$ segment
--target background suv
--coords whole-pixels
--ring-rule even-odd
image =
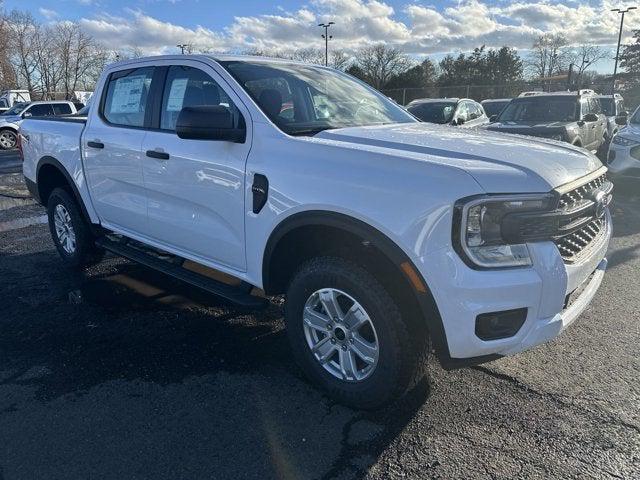
[[[482,106],[476,101],[469,99],[447,98],[439,99],[421,99],[415,100],[409,103],[407,110],[419,119],[424,122],[440,124],[449,124],[455,126],[463,125],[470,127],[479,126],[488,123],[488,118]]]
[[[607,118],[602,112],[600,101],[592,90],[582,90],[578,92],[560,92],[541,94],[513,99],[498,116],[495,122],[486,127],[490,130],[508,133],[523,134],[563,141],[600,153],[604,157],[607,134]]]

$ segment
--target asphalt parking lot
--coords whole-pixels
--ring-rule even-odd
[[[473,368],[444,373],[434,362],[431,387],[420,385],[403,401],[377,413],[362,413],[334,404],[307,382],[293,363],[283,330],[281,309],[276,299],[267,311],[253,313],[226,306],[211,297],[137,265],[112,257],[86,272],[72,273],[61,266],[44,222],[44,210],[26,197],[15,154],[0,155],[0,480],[68,479],[335,478],[408,478],[475,479],[556,478],[561,479],[640,478],[640,191],[637,184],[617,185],[609,271],[595,301],[578,322],[555,341],[526,353]]]

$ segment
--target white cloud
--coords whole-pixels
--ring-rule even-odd
[[[319,23],[332,20],[336,22],[329,32],[334,36],[333,47],[350,50],[376,42],[384,42],[416,55],[468,50],[484,44],[490,47],[510,46],[522,49],[530,47],[535,37],[546,32],[563,32],[572,44],[590,43],[610,45],[617,41],[618,16],[609,10],[617,5],[611,0],[602,0],[598,3],[551,3],[545,0],[490,3],[486,0],[461,0],[454,6],[439,10],[407,1],[401,16],[388,4],[381,0],[310,0],[309,5],[292,12],[274,7],[274,14],[237,17],[223,30],[215,31],[203,26],[190,28],[159,20],[141,11],[127,11],[126,16],[120,17],[105,14],[80,20],[83,28],[106,45],[141,49],[148,53],[174,51],[177,43],[190,43],[201,49],[220,51],[228,50],[235,51],[250,49],[275,50],[293,49],[321,45]],[[626,25],[631,26],[640,24],[640,11],[632,11],[626,18]],[[631,29],[625,31],[625,38],[630,38]]]
[[[55,20],[59,15],[56,11],[49,9],[47,9],[42,7],[38,10],[40,14],[41,15],[48,20]]]

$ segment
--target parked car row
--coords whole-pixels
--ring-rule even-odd
[[[77,111],[85,106],[80,103],[68,101],[35,101],[31,102],[20,102],[15,104],[7,111],[0,115],[0,149],[5,150],[16,148],[18,131],[21,124],[24,119],[30,117],[40,117],[74,115]]]
[[[573,145],[585,148],[598,155],[601,160],[606,161],[611,141],[622,126],[626,125],[627,112],[621,95],[597,95],[593,90],[582,89],[576,92],[565,91],[548,93],[536,91],[523,92],[516,98],[485,99],[481,103],[465,98],[416,99],[406,106],[407,110],[422,121],[439,124],[448,124],[453,126],[480,127],[497,132],[535,136],[569,143]]]

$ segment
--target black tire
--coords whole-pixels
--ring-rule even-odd
[[[377,409],[400,397],[410,388],[425,377],[429,343],[426,339],[426,329],[420,329],[418,335],[422,335],[422,341],[413,341],[409,325],[402,317],[398,305],[376,278],[364,269],[344,259],[332,257],[317,257],[303,264],[294,276],[287,291],[285,310],[285,321],[292,350],[295,358],[307,376],[340,403],[358,409]],[[303,322],[303,311],[308,298],[315,292],[326,288],[338,289],[354,298],[366,311],[375,327],[379,348],[379,359],[371,375],[357,382],[338,379],[327,371],[313,355],[305,337]]]
[[[0,150],[11,150],[17,147],[17,133],[10,129],[0,129],[0,136],[3,137],[0,142]]]
[[[69,266],[75,268],[93,264],[99,262],[102,257],[103,252],[95,246],[94,237],[91,232],[90,226],[82,214],[74,198],[65,190],[61,188],[56,188],[50,195],[47,203],[48,221],[51,234],[54,243],[64,263]],[[75,237],[75,247],[71,251],[63,246],[62,241],[56,230],[55,216],[59,205],[68,213],[71,230]]]

